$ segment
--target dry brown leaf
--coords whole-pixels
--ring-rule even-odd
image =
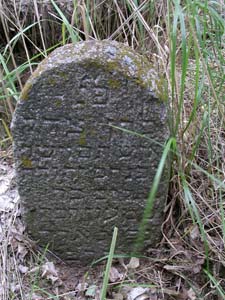
[[[138,300],[147,299],[145,295],[149,292],[149,289],[148,288],[136,287],[134,289],[133,287],[129,293],[128,292],[127,299],[130,300]],[[140,296],[142,296],[145,298],[140,298]]]
[[[196,300],[196,295],[192,288],[190,288],[187,292],[188,299],[191,300]]]
[[[85,293],[85,296],[92,298],[94,298],[96,294],[97,286],[95,285],[90,285],[87,289]]]
[[[149,295],[147,294],[143,294],[134,299],[137,300],[145,300],[149,299]]]
[[[183,266],[178,266],[168,265],[164,265],[163,268],[168,271],[176,271],[183,270]]]
[[[13,172],[9,170],[10,169],[6,166],[4,166],[1,162],[0,164],[0,173],[1,171],[0,180],[0,195],[2,195],[7,192],[7,191],[10,187],[10,182],[12,178],[13,174]]]
[[[119,281],[123,278],[123,274],[120,273],[117,268],[113,267],[111,267],[109,277],[109,281],[113,283],[117,281]]]
[[[41,296],[35,293],[33,293],[31,297],[32,300],[43,300],[45,299]],[[28,297],[28,299],[29,299],[29,298]]]
[[[86,282],[81,282],[76,286],[75,291],[78,292],[84,292],[86,289],[87,291],[88,285]]]
[[[17,203],[19,199],[18,193],[16,189],[11,190],[11,183],[12,179],[14,176],[14,170],[10,166],[4,165],[0,160],[0,211],[4,212],[8,212],[13,210],[15,203]]]
[[[149,300],[159,300],[158,294],[154,293],[156,294],[152,294],[149,296]]]
[[[0,200],[0,211],[7,212],[13,209],[14,207],[14,203],[13,205],[12,201],[11,197],[10,197],[6,195],[2,195],[0,194],[1,195]]]
[[[21,286],[19,286],[21,285],[16,282],[11,282],[10,285],[10,289],[12,293],[18,293],[16,292],[20,291]]]
[[[196,226],[193,226],[192,230],[190,232],[190,236],[192,240],[196,240],[196,239],[200,238],[200,234],[199,230],[198,225],[194,225]]]
[[[120,288],[120,293],[122,294],[124,299],[127,299],[127,296],[132,289],[132,287],[127,285],[128,286],[122,286],[121,290]]]
[[[134,269],[138,268],[140,265],[140,263],[139,258],[133,257],[130,259],[129,265],[128,263],[127,268]]]
[[[41,277],[44,278],[48,279],[46,280],[51,280],[52,283],[55,283],[59,278],[58,279],[58,274],[55,267],[53,262],[46,262],[42,267],[42,273]]]
[[[124,298],[122,294],[120,293],[113,293],[113,300],[123,300]]]
[[[18,243],[17,250],[17,257],[21,260],[19,261],[23,261],[28,252],[27,248],[21,243]]]
[[[194,265],[192,269],[193,273],[196,274],[200,273],[202,269],[202,266],[200,265]]]
[[[28,267],[20,264],[19,266],[18,264],[18,268],[20,272],[20,273],[25,274],[28,272]]]
[[[64,298],[62,299],[67,300],[72,300],[77,299],[75,297],[75,293],[74,292],[70,292],[65,295],[64,293]]]

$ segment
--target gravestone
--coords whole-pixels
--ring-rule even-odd
[[[165,105],[165,94],[162,81],[147,60],[123,44],[111,41],[88,41],[61,47],[54,51],[40,64],[23,89],[13,120],[14,152],[18,188],[23,207],[24,218],[30,235],[42,246],[49,244],[50,248],[63,259],[87,263],[108,253],[114,226],[118,227],[117,253],[131,253],[148,196],[163,150],[163,146],[168,137],[168,130]],[[156,245],[160,238],[160,227],[162,220],[168,185],[168,168],[165,168],[154,204],[153,213],[149,219],[145,234],[145,247]]]

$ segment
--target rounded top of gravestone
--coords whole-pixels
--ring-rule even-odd
[[[91,40],[91,41],[80,42],[75,44],[68,44],[55,50],[45,59],[41,62],[36,70],[28,80],[21,94],[21,99],[25,100],[29,99],[29,93],[34,83],[41,77],[43,73],[52,71],[52,69],[56,69],[60,66],[65,65],[69,65],[73,63],[84,66],[89,67],[101,68],[112,74],[118,74],[118,72],[122,74],[126,77],[133,80],[142,87],[148,89],[152,95],[163,101],[167,100],[167,94],[163,77],[160,77],[147,59],[141,55],[137,54],[134,50],[124,44],[114,41],[110,41],[106,40],[102,41]],[[115,79],[110,83],[111,87],[118,88],[120,83]],[[62,82],[68,79],[67,74],[62,72],[61,74]],[[49,80],[49,85],[54,85],[54,80]]]

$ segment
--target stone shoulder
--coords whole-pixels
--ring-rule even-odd
[[[147,59],[134,51],[124,44],[113,41],[98,41],[92,40],[85,43],[81,42],[74,44],[69,44],[58,48],[51,53],[48,57],[41,62],[36,70],[27,82],[21,94],[21,99],[25,101],[28,97],[28,93],[32,87],[44,72],[51,72],[55,69],[61,66],[65,69],[67,64],[68,65],[74,64],[76,66],[80,65],[89,67],[100,68],[116,76],[116,74],[121,73],[126,77],[134,80],[144,88],[148,88],[150,92],[158,92],[158,75]]]

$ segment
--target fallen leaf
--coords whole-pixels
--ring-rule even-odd
[[[31,297],[32,300],[43,300],[45,299],[41,296],[35,293],[33,293]]]
[[[133,257],[130,259],[129,265],[128,263],[127,268],[134,269],[138,268],[140,265],[140,263],[139,258]]]
[[[197,265],[192,267],[194,268],[192,270],[194,274],[196,274],[200,273],[201,269],[202,271],[202,266],[201,265]]]
[[[198,226],[199,225],[195,225],[190,232],[190,236],[192,240],[195,240],[199,238],[200,236],[200,234]]]
[[[58,275],[55,267],[53,262],[46,262],[42,267],[42,273],[41,277],[44,278],[44,276],[47,280],[51,280],[52,283],[55,283],[58,279]]]
[[[10,197],[6,195],[1,195],[0,204],[0,211],[7,212],[10,210],[12,210],[14,207],[14,203],[13,205],[12,201],[11,197]]]
[[[10,186],[10,182],[11,178],[9,176],[8,179],[6,175],[6,177],[4,176],[0,176],[0,195],[2,195],[6,193]]]
[[[25,256],[27,255],[28,251],[26,247],[21,243],[18,243],[17,250],[17,257],[22,261],[23,261]]]
[[[111,266],[109,277],[109,281],[113,283],[122,279],[123,278],[123,274],[120,273],[117,269],[118,268],[112,267]]]
[[[183,266],[177,266],[173,265],[175,266],[169,265],[164,265],[163,268],[168,271],[179,271],[184,269]]]
[[[149,299],[149,295],[145,293],[146,294],[143,294],[139,296],[136,298],[134,299],[137,300],[144,300]]]
[[[28,267],[27,267],[23,265],[19,265],[18,268],[20,272],[20,273],[25,274],[28,272]]]
[[[113,300],[123,300],[124,298],[122,294],[120,293],[113,293]]]
[[[76,287],[75,291],[80,292],[84,292],[86,289],[87,291],[88,285],[86,282],[81,282],[83,283],[79,283]]]
[[[188,299],[192,300],[196,300],[196,295],[192,288],[190,288],[187,292]]]
[[[97,286],[96,285],[92,285],[90,286],[89,286],[85,293],[85,296],[94,298],[96,293],[96,290]]]
[[[146,298],[145,297],[145,296],[149,290],[148,288],[136,287],[134,288],[128,293],[127,298],[129,300],[137,300],[148,299]],[[145,298],[140,298],[140,296],[142,296]]]
[[[10,285],[10,290],[14,293],[18,292],[18,290],[19,292],[21,288],[20,284],[19,284],[15,282],[11,282]]]
[[[126,298],[127,300],[127,296],[132,289],[132,287],[130,286],[122,286],[121,290],[120,288],[120,292],[125,300]]]
[[[75,296],[75,292],[73,291],[74,292],[69,292],[66,294],[64,294],[64,298],[62,299],[67,300],[72,300],[76,299]]]
[[[161,298],[159,298],[157,293],[151,294],[153,293],[151,293],[148,299],[151,300],[158,300]]]

